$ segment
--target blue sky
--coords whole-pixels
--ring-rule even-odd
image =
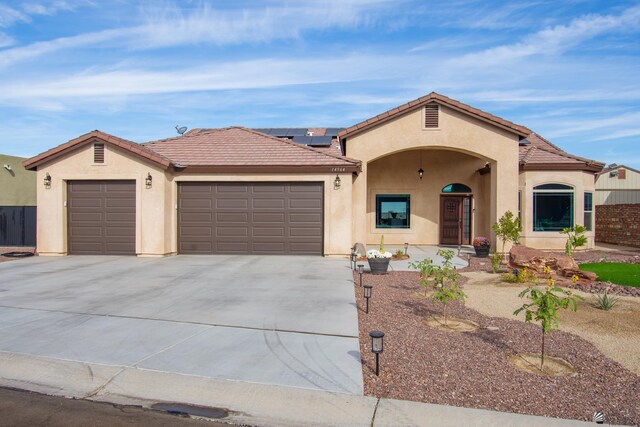
[[[320,126],[345,127],[433,91],[438,92],[531,128],[573,154],[640,168],[640,1],[532,1],[444,0],[175,1],[79,0],[57,1],[0,1],[0,152],[29,157],[96,128],[138,142],[176,135],[174,126],[213,127],[240,125],[251,127]]]

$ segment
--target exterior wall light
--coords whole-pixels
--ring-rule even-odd
[[[152,177],[150,173],[148,173],[147,177],[145,179],[145,185],[147,189],[150,189],[152,186]]]
[[[334,189],[336,190],[340,189],[341,185],[341,180],[339,176],[337,174],[334,180]]]
[[[379,354],[383,352],[383,339],[385,334],[380,331],[371,331],[369,334],[371,338],[371,351],[375,354],[376,358],[376,376],[379,376]]]
[[[421,180],[423,179],[424,171],[422,167],[420,167],[420,169],[418,171],[419,179]]]
[[[43,183],[44,181],[44,186],[46,189],[50,189],[51,187],[52,178],[51,177],[49,173],[47,172],[44,177]]]
[[[369,284],[365,284],[367,285],[364,285],[364,297],[366,301],[366,308],[365,313],[368,314],[369,308],[369,298],[370,300],[372,294],[372,290],[373,286]]]
[[[358,264],[357,267],[359,275],[359,284],[361,288],[362,286],[362,276],[364,272],[364,264]]]

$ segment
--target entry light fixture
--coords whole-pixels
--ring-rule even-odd
[[[422,167],[420,167],[418,171],[419,179],[423,180],[422,179],[424,174],[424,171]]]
[[[367,285],[364,285],[364,297],[366,301],[366,306],[365,313],[368,314],[369,308],[369,298],[370,300],[372,294],[372,290],[373,286],[369,284],[365,284]]]
[[[383,352],[383,339],[385,334],[383,332],[374,330],[369,333],[371,340],[371,351],[375,354],[376,358],[376,376],[379,376],[379,354]]]
[[[339,176],[340,175],[336,175],[335,179],[334,180],[334,189],[339,190],[341,186],[341,180]]]
[[[51,185],[52,179],[49,173],[47,172],[44,177],[43,183],[44,181],[44,187],[47,189],[51,188]]]
[[[358,264],[357,267],[358,267],[359,279],[359,284],[361,288],[362,286],[362,276],[364,272],[364,264]]]
[[[150,189],[152,186],[152,177],[150,173],[148,173],[147,177],[145,179],[145,185],[147,189]]]

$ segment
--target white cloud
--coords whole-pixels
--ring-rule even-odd
[[[14,44],[14,42],[13,38],[2,32],[0,32],[0,48],[2,48],[10,46]]]
[[[637,31],[640,27],[640,5],[625,10],[621,15],[586,15],[573,20],[567,25],[559,25],[541,30],[524,38],[521,42],[491,48],[477,53],[473,53],[461,58],[460,62],[467,64],[473,63],[488,66],[505,65],[511,61],[538,55],[552,55],[564,52],[580,44],[601,34],[615,30],[630,31]]]
[[[0,4],[0,27],[8,27],[12,25],[17,22],[29,22],[29,17],[25,14],[16,9],[10,7],[2,4]]]

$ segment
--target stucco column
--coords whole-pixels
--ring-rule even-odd
[[[516,158],[501,162],[491,161],[491,192],[490,215],[490,227],[507,211],[511,211],[517,218],[518,210],[518,191],[519,181],[517,151]],[[495,243],[497,248],[501,249],[501,243],[496,240],[495,234],[491,230],[492,239]],[[509,250],[510,246],[506,245],[504,250]]]
[[[367,211],[367,164],[363,162],[362,167],[362,171],[354,178],[352,192],[352,204],[353,208],[352,212],[352,245],[358,242],[364,243],[366,246],[367,226],[368,222]]]

